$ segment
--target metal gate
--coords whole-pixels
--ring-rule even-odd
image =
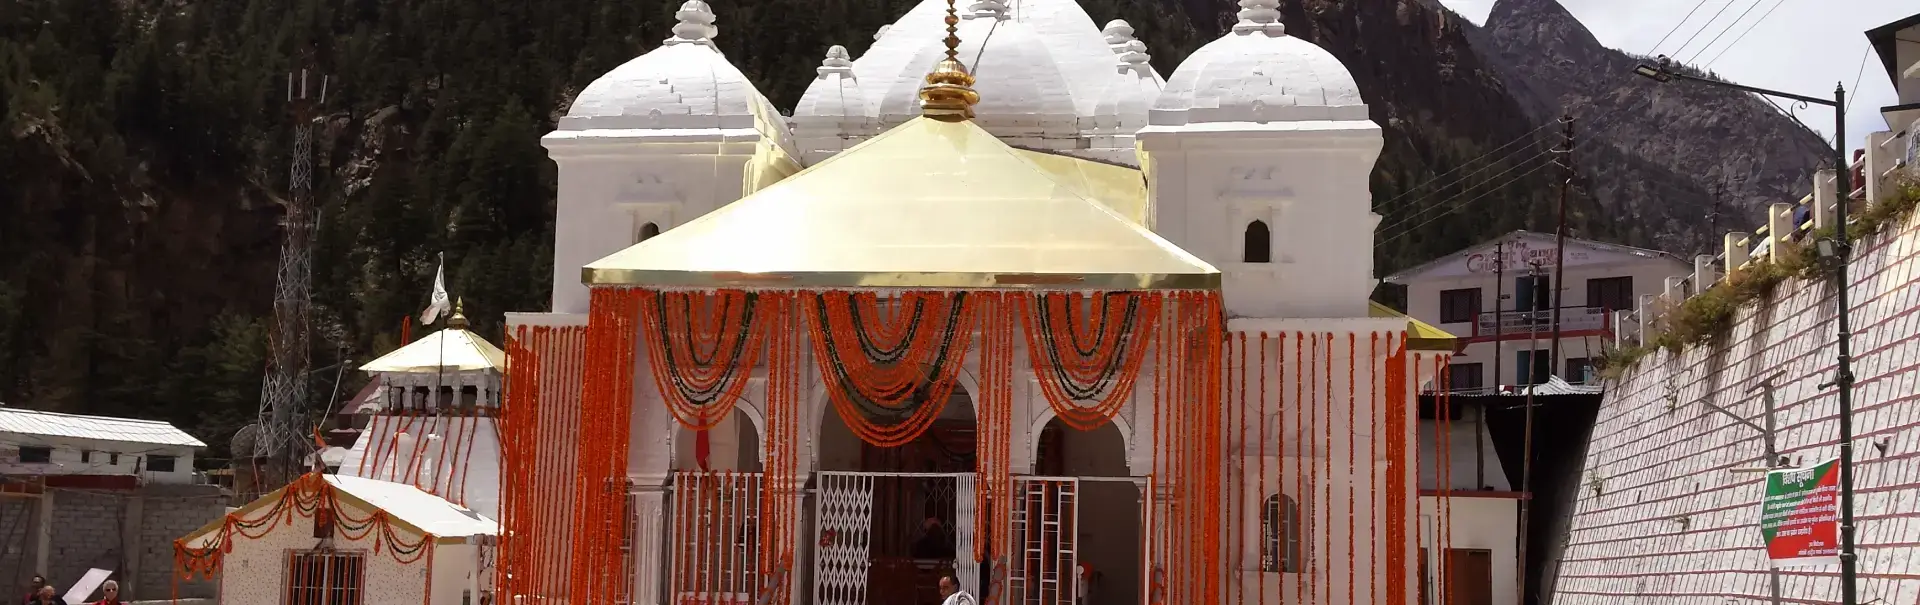
[[[975,480],[969,473],[817,472],[813,595],[815,605],[890,605],[901,602],[922,602],[933,595],[934,585],[923,576],[951,573],[963,583],[978,582],[979,566],[973,559],[974,495]],[[944,556],[946,547],[951,546],[950,569],[938,567],[916,550],[931,536]],[[939,519],[938,527],[924,521],[928,519]]]
[[[1073,478],[1051,477],[1017,477],[1011,519],[1012,534],[1009,544],[1017,546],[1012,553],[1013,562],[1006,578],[1009,602],[1027,605],[1074,605],[1077,600],[1077,510],[1079,481]]]
[[[758,586],[762,560],[759,539],[760,508],[764,482],[762,473],[711,471],[686,471],[673,474],[671,512],[672,526],[668,537],[671,572],[667,581],[673,605],[752,605]]]

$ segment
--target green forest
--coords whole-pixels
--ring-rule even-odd
[[[460,2],[452,0],[123,0],[114,2],[18,0],[0,4],[0,364],[0,402],[21,407],[170,420],[210,443],[213,463],[226,455],[226,440],[258,411],[278,249],[278,199],[286,195],[292,127],[284,91],[290,70],[327,76],[327,97],[316,127],[315,188],[319,219],[313,262],[312,406],[317,410],[354,392],[366,380],[352,368],[398,345],[403,319],[425,307],[438,253],[446,254],[448,284],[479,332],[498,343],[503,312],[544,310],[550,283],[554,167],[539,144],[581,86],[667,38],[677,2],[610,0]],[[1382,270],[1551,217],[1554,171],[1530,164],[1500,179],[1502,165],[1441,192],[1416,187],[1534,129],[1502,89],[1463,49],[1457,33],[1370,9],[1289,6],[1289,31],[1325,44],[1353,67],[1389,137],[1373,192],[1390,224],[1421,225],[1419,233],[1382,247]],[[721,49],[784,111],[794,106],[829,44],[861,53],[877,29],[905,12],[912,0],[715,0]],[[1097,21],[1126,17],[1148,44],[1163,75],[1199,45],[1218,36],[1229,12],[1192,16],[1178,2],[1155,0],[1082,0]],[[1496,182],[1432,221],[1403,215],[1422,201]],[[1439,112],[1447,105],[1482,107],[1474,116]],[[1588,204],[1576,199],[1576,224],[1588,229]],[[1424,83],[1444,66],[1452,89]]]

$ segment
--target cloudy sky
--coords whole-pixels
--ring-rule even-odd
[[[1559,0],[1606,45],[1640,54],[1663,54],[1709,68],[1728,79],[1748,85],[1819,97],[1830,97],[1836,82],[1844,84],[1855,99],[1849,103],[1848,138],[1857,149],[1866,133],[1888,129],[1877,109],[1896,103],[1895,92],[1877,55],[1869,58],[1870,46],[1862,32],[1919,12],[1920,4],[1911,0]],[[1445,5],[1477,23],[1483,23],[1496,0],[1440,0]],[[1833,124],[1833,112],[1816,106],[1795,112],[1804,121],[1830,138]]]

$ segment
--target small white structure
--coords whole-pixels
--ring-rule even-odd
[[[330,448],[326,463],[341,475],[377,479],[411,485],[491,517],[498,513],[499,435],[495,424],[506,354],[501,349],[471,331],[458,302],[445,327],[362,366],[378,383],[365,405],[372,405],[371,416],[351,449]]]
[[[217,576],[221,602],[253,604],[290,603],[354,603],[362,605],[455,605],[480,602],[491,588],[491,550],[499,530],[496,521],[407,484],[318,473],[305,475],[288,486],[260,498],[175,542],[189,574]]]
[[[0,407],[0,475],[58,476],[65,475],[113,475],[136,476],[143,482],[175,484],[193,483],[195,453],[207,444],[166,422],[112,417],[79,415]]]
[[[1517,231],[1386,277],[1387,282],[1406,286],[1408,315],[1461,336],[1467,347],[1451,361],[1448,387],[1455,392],[1474,392],[1502,385],[1544,383],[1551,374],[1564,377],[1569,383],[1582,383],[1589,377],[1592,362],[1615,331],[1613,312],[1637,309],[1643,298],[1661,294],[1670,284],[1695,272],[1695,266],[1665,252],[1567,237],[1563,282],[1560,286],[1561,358],[1548,363],[1553,325],[1554,264],[1557,254],[1555,235]]]

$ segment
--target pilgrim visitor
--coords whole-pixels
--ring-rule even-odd
[[[33,604],[42,588],[48,585],[43,576],[37,574],[31,577],[29,588],[21,602],[28,605]]]
[[[92,605],[122,605],[117,581],[109,580],[102,585],[101,590],[103,594],[103,598]]]
[[[25,601],[26,605],[66,605],[55,598],[55,587],[48,585],[43,585]]]
[[[942,576],[939,580],[939,586],[940,592],[944,598],[942,605],[978,605],[974,597],[958,587],[957,582],[953,576]]]

